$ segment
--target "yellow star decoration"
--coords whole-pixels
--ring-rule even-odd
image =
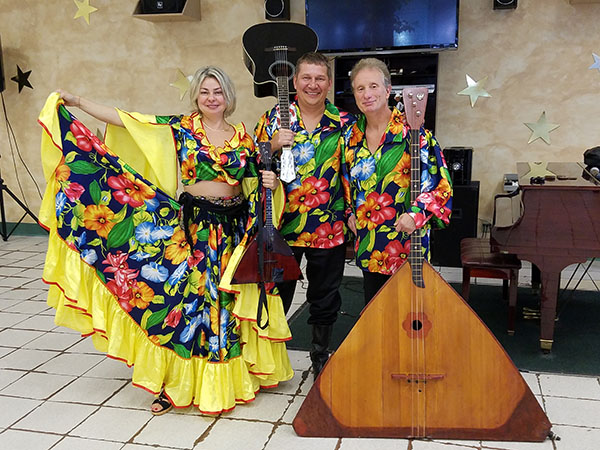
[[[557,175],[551,171],[547,169],[548,162],[529,162],[529,171],[521,178],[527,181],[532,177],[544,177],[548,175]]]
[[[98,10],[98,9],[90,5],[89,2],[91,0],[83,0],[79,1],[77,0],[73,0],[77,6],[78,10],[74,17],[74,19],[81,17],[83,17],[88,25],[90,24],[89,19],[89,15],[94,12]]]
[[[175,82],[170,84],[170,86],[179,89],[180,93],[180,99],[181,101],[184,97],[190,86],[190,82],[189,78],[185,76],[183,72],[179,69],[177,71],[177,79]]]
[[[487,80],[487,76],[477,82],[471,78],[467,73],[466,78],[468,87],[458,93],[457,95],[468,95],[470,98],[471,107],[474,107],[478,97],[492,97],[483,87]]]
[[[549,133],[560,126],[559,124],[549,123],[546,118],[545,112],[544,110],[536,123],[524,123],[528,128],[532,130],[532,133],[529,139],[528,144],[532,143],[534,141],[539,138],[543,139],[550,146],[550,138]]]

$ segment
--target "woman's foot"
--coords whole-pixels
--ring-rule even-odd
[[[163,392],[161,392],[158,397],[152,402],[151,409],[152,414],[158,416],[165,414],[173,408],[172,404]]]

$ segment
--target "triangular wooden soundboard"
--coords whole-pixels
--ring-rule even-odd
[[[330,358],[303,403],[293,422],[294,429],[300,436],[353,437],[437,438],[518,441],[542,441],[549,435],[551,424],[518,370],[494,336],[468,305],[428,263],[423,264],[424,289],[417,288],[412,285],[410,264],[406,263],[385,285],[365,309],[345,340]],[[416,315],[410,293],[415,291],[422,302],[423,315]]]

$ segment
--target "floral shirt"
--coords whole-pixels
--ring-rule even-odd
[[[281,233],[290,246],[318,248],[331,248],[344,244],[346,237],[345,217],[350,200],[348,186],[340,172],[344,149],[344,139],[342,129],[354,121],[354,117],[337,109],[333,104],[326,100],[325,111],[319,123],[312,132],[306,130],[300,114],[300,109],[295,101],[290,106],[290,129],[296,133],[292,151],[294,156],[297,178],[293,181],[285,185],[287,200],[281,223]],[[262,116],[254,131],[257,142],[269,141],[280,128],[279,108],[276,106]]]
[[[203,180],[225,182],[231,185],[238,185],[244,177],[250,159],[255,157],[253,139],[247,134],[243,123],[234,125],[234,135],[226,141],[223,147],[218,147],[210,143],[197,113],[190,116],[156,116],[157,122],[169,124],[173,132],[177,148],[178,159],[180,163],[183,185],[191,185]]]
[[[394,273],[407,258],[410,252],[410,234],[395,231],[394,223],[402,213],[408,212],[413,218],[421,235],[424,257],[429,257],[429,229],[432,223],[441,226],[449,223],[452,201],[452,189],[449,174],[440,148],[436,140],[428,130],[420,129],[421,192],[414,204],[410,202],[411,158],[407,124],[404,115],[394,108],[386,131],[379,146],[373,153],[368,149],[365,135],[366,118],[361,114],[356,123],[347,131],[346,167],[350,182],[354,214],[356,218],[357,238],[355,247],[357,264],[362,270],[389,275]]]

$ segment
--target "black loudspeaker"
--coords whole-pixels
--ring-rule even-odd
[[[472,161],[473,149],[468,147],[448,147],[443,150],[443,152],[451,178],[452,182],[454,186],[461,185],[468,185],[471,183]]]
[[[518,0],[493,0],[493,9],[516,9]]]
[[[265,0],[264,4],[265,12],[265,19],[273,21],[281,21],[290,20],[290,0]]]
[[[142,13],[146,14],[167,13],[181,13],[185,5],[186,0],[141,0]]]
[[[4,75],[3,62],[2,49],[1,36],[0,38],[0,92],[3,92],[6,88]]]
[[[471,184],[454,186],[453,196],[452,213],[449,225],[444,229],[432,230],[430,244],[431,264],[446,267],[461,267],[460,250],[460,242],[463,238],[470,237],[477,237],[478,219],[479,185],[479,181],[472,181]]]

